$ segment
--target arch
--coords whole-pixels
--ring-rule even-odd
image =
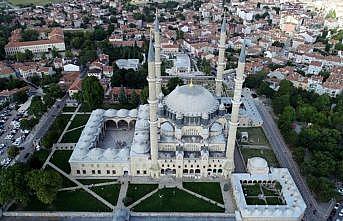
[[[134,128],[136,123],[136,121],[137,120],[133,119],[129,121],[129,128]]]
[[[195,173],[198,174],[200,174],[200,169],[195,169]]]
[[[222,169],[218,169],[218,173],[222,173]]]
[[[193,174],[194,173],[194,169],[190,169],[190,173]]]
[[[161,174],[165,174],[165,170],[163,169],[161,169]]]
[[[106,121],[105,124],[106,129],[111,128],[117,128],[117,122],[115,120],[111,119],[110,119]]]
[[[123,119],[121,119],[117,121],[117,128],[122,128],[127,127],[128,128],[129,127],[129,123],[125,120]]]
[[[186,174],[188,174],[188,169],[183,169],[183,173]]]
[[[217,169],[213,169],[213,173],[216,173],[217,171]]]

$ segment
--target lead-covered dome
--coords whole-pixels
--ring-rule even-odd
[[[206,89],[199,85],[185,85],[181,86],[177,86],[164,100],[164,103],[168,111],[176,114],[179,113],[183,114],[185,116],[191,117],[198,116],[202,116],[203,113],[211,113],[215,112],[218,108],[219,104],[218,100]]]

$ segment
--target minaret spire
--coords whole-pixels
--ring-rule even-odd
[[[153,38],[152,34],[150,34],[150,38],[148,56],[148,78],[147,78],[149,89],[149,96],[148,100],[149,106],[149,112],[150,134],[150,142],[151,164],[151,176],[154,177],[158,177],[159,175],[159,169],[157,160],[158,156],[158,152],[157,129],[157,104],[158,102],[156,94],[156,85],[155,62],[155,56],[152,39]]]
[[[245,39],[242,45],[240,56],[238,63],[238,68],[237,66],[235,81],[234,96],[232,100],[232,107],[231,118],[229,122],[229,130],[227,143],[226,150],[226,159],[227,161],[225,165],[225,175],[228,176],[234,169],[234,152],[236,137],[237,128],[239,123],[239,109],[241,102],[242,87],[244,80],[245,57],[245,52],[246,42]]]
[[[156,93],[157,97],[160,97],[162,95],[161,92],[161,68],[160,49],[160,34],[158,16],[158,12],[156,8],[156,15],[154,23],[154,29],[155,47],[155,63],[156,81]]]
[[[222,22],[220,35],[219,48],[219,53],[217,67],[217,73],[215,81],[216,81],[216,95],[217,97],[221,97],[222,95],[222,87],[223,77],[225,65],[225,60],[226,36],[226,22],[225,13]]]

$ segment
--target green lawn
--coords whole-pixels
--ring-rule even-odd
[[[26,6],[31,4],[36,5],[45,5],[49,3],[60,2],[57,0],[9,0],[10,3],[14,5],[22,6]]]
[[[224,203],[221,190],[220,183],[214,182],[184,182],[183,185],[184,188],[208,198],[213,200],[217,202],[222,204]]]
[[[143,201],[139,204],[133,208],[133,211],[138,212],[224,212],[224,209],[196,197],[190,194],[176,188],[166,188],[158,190],[159,191]]]
[[[68,130],[81,126],[84,126],[87,122],[90,116],[90,114],[77,114],[74,118],[70,125],[69,126]]]
[[[281,185],[277,182],[278,183],[270,184],[261,184],[257,183],[253,184],[243,184],[242,186],[245,197],[245,198],[247,205],[285,205],[285,202],[281,199],[283,199],[281,195]]]
[[[115,206],[117,203],[118,198],[121,184],[114,184],[110,185],[93,187],[90,189],[100,196],[110,203]]]
[[[71,170],[70,166],[68,161],[72,153],[72,150],[56,150],[50,159],[51,164],[52,163],[59,168],[65,172],[69,174]]]
[[[87,212],[109,212],[112,210],[106,206],[89,194],[83,190],[79,189],[78,190],[68,191],[62,191],[58,192],[56,200],[50,205],[46,205],[42,203],[37,199],[35,197],[31,198],[29,202],[26,207],[20,208],[10,208],[11,210],[28,211],[64,211]]]
[[[264,149],[245,148],[240,148],[241,152],[244,158],[244,159],[246,163],[248,159],[254,157],[261,157],[267,160],[269,166],[278,167],[279,165],[279,164],[273,151],[274,150]]]
[[[65,112],[73,112],[78,108],[76,107],[71,107],[65,106],[62,111]]]
[[[81,128],[68,132],[65,133],[61,141],[63,143],[77,143],[77,141],[78,141],[83,130],[83,128]]]
[[[68,114],[62,114],[58,116],[57,116],[55,120],[47,132],[41,140],[41,145],[47,148],[51,148],[53,145],[53,144],[57,142],[60,136],[68,123],[68,122],[72,115]]]
[[[50,152],[49,150],[43,149],[38,150],[40,151],[35,151],[29,160],[28,163],[30,167],[31,168],[36,169],[40,169],[42,167]]]
[[[263,145],[270,146],[268,141],[266,137],[262,128],[260,127],[253,127],[249,128],[238,128],[238,134],[240,139],[240,133],[243,132],[248,132],[248,133],[249,139],[248,137],[249,142],[245,143],[241,143],[243,144],[258,145]]]
[[[129,184],[128,188],[124,202],[125,205],[127,206],[135,202],[147,194],[158,188],[158,184]]]
[[[112,179],[79,179],[78,181],[81,183],[85,185],[89,185],[94,184],[103,183],[116,181],[118,180]]]

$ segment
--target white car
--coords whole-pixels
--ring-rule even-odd
[[[5,137],[5,140],[11,140],[13,137],[13,135],[9,134]]]

